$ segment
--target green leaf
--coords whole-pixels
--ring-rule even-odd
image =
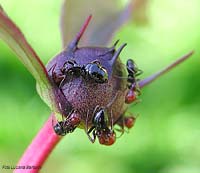
[[[29,44],[24,36],[20,30],[12,21],[7,15],[4,11],[2,7],[0,5],[0,38],[4,40],[10,47],[18,56],[19,59],[25,66],[33,76],[36,80],[38,84],[37,88],[39,92],[40,95],[48,105],[52,107],[52,105],[54,101],[54,97],[53,90],[48,74],[44,65],[36,53]]]

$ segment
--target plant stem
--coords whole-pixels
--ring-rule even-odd
[[[39,132],[33,140],[31,144],[29,145],[27,149],[24,153],[17,165],[18,167],[24,167],[26,168],[17,169],[14,170],[14,173],[35,173],[39,172],[40,169],[37,168],[42,168],[42,166],[52,151],[60,140],[62,138],[55,134],[55,133],[52,127],[52,118],[54,118],[54,114],[52,114]],[[28,168],[27,166],[31,166],[31,169],[30,167]]]

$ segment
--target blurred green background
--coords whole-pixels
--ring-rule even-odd
[[[194,0],[186,1],[178,0],[152,0],[149,4],[147,10],[148,20],[148,24],[142,25],[131,23],[122,28],[117,34],[115,38],[128,43],[121,56],[124,62],[130,57],[134,58],[140,68],[144,71],[143,78],[161,69],[179,57],[191,50],[195,50],[195,55],[189,60],[143,90],[141,98],[143,101],[135,106],[130,107],[130,111],[140,115],[137,120],[135,127],[131,130],[129,134],[125,134],[111,147],[100,146],[97,142],[92,145],[82,130],[77,130],[72,134],[66,136],[55,149],[43,167],[42,172],[55,173],[73,172],[80,173],[112,173],[119,173],[123,172],[128,173],[200,173],[200,167],[200,58],[200,0]],[[15,54],[8,48],[6,44],[0,41],[0,105],[1,109],[0,118],[0,166],[5,165],[15,165],[25,149],[48,117],[51,112],[48,108],[41,100],[36,92],[34,79],[24,67],[17,59]],[[59,19],[61,0],[0,0],[0,2],[6,11],[22,30],[30,43],[45,63],[61,50],[61,42],[59,28]],[[11,172],[6,170],[0,168],[0,172]]]

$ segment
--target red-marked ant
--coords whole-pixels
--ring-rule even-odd
[[[72,133],[75,129],[80,123],[81,120],[79,114],[78,114],[74,112],[68,117],[68,118],[62,121],[59,121],[54,127],[53,125],[54,130],[57,135],[64,136],[68,133]]]
[[[126,66],[127,68],[128,74],[128,78],[127,80],[129,84],[128,85],[129,90],[125,98],[125,103],[129,104],[135,101],[136,100],[138,95],[140,95],[140,90],[138,84],[138,79],[136,77],[140,75],[141,73],[142,75],[142,71],[139,69],[138,68],[135,63],[132,59],[128,59],[127,62]]]
[[[108,126],[108,118],[104,108],[101,108],[95,112],[92,123],[93,123],[93,126],[88,130],[87,134],[91,142],[94,143],[97,135],[99,142],[99,143],[105,145],[112,145],[115,141],[116,137],[115,136],[115,132],[114,132],[111,127],[111,130]],[[92,138],[89,134],[92,132],[93,137]]]

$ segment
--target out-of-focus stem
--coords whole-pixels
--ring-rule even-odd
[[[21,169],[16,169],[15,168],[14,173],[35,173],[39,172],[40,169],[36,169],[38,168],[42,168],[42,166],[52,151],[60,140],[62,138],[55,134],[55,133],[52,127],[52,118],[54,118],[54,114],[53,113],[50,117],[39,132],[28,147],[26,151],[24,153],[17,165],[19,167],[17,168],[21,167]],[[24,166],[25,168],[24,170],[23,168]]]
[[[153,82],[153,81],[157,79],[161,76],[167,72],[171,70],[179,64],[181,63],[190,57],[194,52],[192,51],[187,54],[183,56],[168,66],[162,70],[144,79],[139,82],[139,87],[142,88]]]

